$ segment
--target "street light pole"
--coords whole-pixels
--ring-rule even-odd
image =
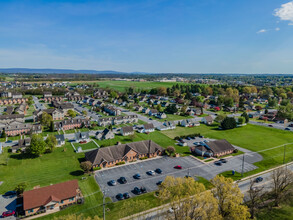
[[[103,220],[105,220],[105,191],[103,191]]]
[[[245,154],[243,154],[242,166],[242,170],[241,175],[243,178],[244,168],[244,158]]]
[[[284,145],[284,151],[283,164],[285,164],[285,160],[286,150],[286,145]]]

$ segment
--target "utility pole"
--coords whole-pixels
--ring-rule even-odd
[[[105,220],[105,191],[103,191],[103,220]]]
[[[242,166],[242,170],[241,175],[243,178],[244,168],[244,160],[245,154],[243,154]]]

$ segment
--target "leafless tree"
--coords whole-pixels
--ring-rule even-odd
[[[293,173],[292,171],[287,169],[288,168],[281,168],[274,170],[272,176],[273,183],[272,192],[273,197],[275,206],[279,206],[280,202],[285,199],[286,195],[287,195],[291,192],[293,187]]]
[[[250,186],[250,187],[248,191],[249,198],[249,202],[248,200],[247,204],[250,210],[251,218],[254,219],[255,214],[260,206],[262,202],[262,198],[264,194],[264,187],[262,186],[257,187],[255,186],[256,182],[252,180],[251,179]]]

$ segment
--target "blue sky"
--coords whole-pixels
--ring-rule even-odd
[[[101,1],[46,1],[42,0],[30,1],[18,1],[0,0],[0,68],[20,67],[33,68],[61,68],[84,69],[153,72],[204,73],[293,73],[293,3],[289,0],[154,0],[113,1],[109,0]]]

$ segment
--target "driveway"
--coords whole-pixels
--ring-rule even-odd
[[[115,197],[118,193],[122,193],[128,192],[132,198],[136,195],[131,191],[136,187],[145,186],[148,192],[159,189],[156,184],[159,181],[164,180],[166,176],[184,177],[186,175],[203,177],[209,180],[222,172],[234,170],[241,173],[243,163],[244,165],[244,172],[247,172],[257,168],[252,163],[262,160],[262,157],[255,156],[255,154],[245,156],[244,164],[243,162],[243,157],[242,155],[226,158],[228,163],[224,163],[222,166],[218,166],[213,163],[204,163],[191,156],[174,158],[166,157],[158,158],[129,164],[112,168],[96,171],[95,178],[101,189],[101,191],[104,191],[106,197],[110,197],[114,201],[118,201]],[[107,183],[111,180],[117,180],[122,176],[127,179],[127,184],[121,184],[117,182],[117,186],[111,186]],[[159,167],[163,172],[163,174],[156,174],[152,176],[147,175],[146,172],[150,170],[154,170]],[[132,177],[137,173],[141,174],[141,179],[137,180]],[[180,165],[184,168],[178,171],[172,167]]]
[[[14,210],[15,212],[16,208],[16,196],[10,197],[5,197],[1,195],[0,198],[0,215],[2,215],[2,213],[9,210]],[[13,219],[17,219],[13,216],[9,217],[4,218],[6,219],[11,220]]]
[[[42,110],[46,109],[45,105],[43,105],[43,104],[39,102],[38,98],[35,96],[33,96],[33,100],[35,104],[35,109],[38,110]]]

